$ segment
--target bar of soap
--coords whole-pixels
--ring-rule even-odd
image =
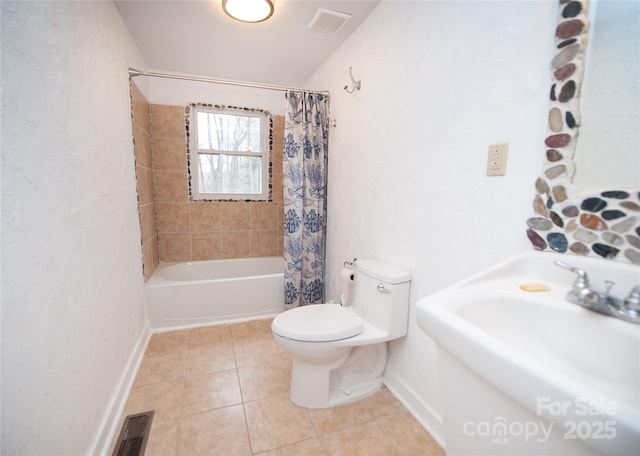
[[[521,284],[520,287],[523,290],[529,292],[537,292],[546,291],[550,290],[550,287],[545,284],[539,283],[527,283],[525,284]]]

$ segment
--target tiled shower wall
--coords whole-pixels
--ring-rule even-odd
[[[148,280],[159,263],[158,239],[156,225],[156,210],[154,198],[153,175],[151,141],[150,104],[134,83],[130,82],[132,118],[132,124],[134,140],[134,147],[139,213],[140,219],[144,280]]]
[[[159,260],[164,261],[183,261],[270,256],[283,255],[282,143],[283,139],[284,120],[283,116],[274,116],[273,161],[273,202],[206,202],[189,200],[184,115],[184,107],[151,104],[150,108],[151,138]]]

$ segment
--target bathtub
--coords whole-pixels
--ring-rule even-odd
[[[233,259],[174,263],[161,263],[147,283],[145,288],[148,319],[153,330],[169,330],[209,325],[215,323],[247,320],[276,315],[284,310],[284,260],[280,257],[263,257],[261,258]]]

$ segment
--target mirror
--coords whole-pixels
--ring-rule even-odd
[[[576,170],[572,184],[580,188],[632,188],[640,186],[640,134],[638,130],[640,123],[640,2],[625,0],[592,0],[590,6],[590,27],[585,59],[584,79],[580,95],[581,129],[574,156]]]
[[[638,143],[638,12],[621,12],[619,8],[637,6],[638,1],[598,0],[605,24],[619,17],[632,28],[622,31],[623,42],[610,45],[603,43],[594,45],[593,58],[587,48],[589,25],[589,0],[558,0],[558,22],[554,35],[555,52],[551,64],[550,104],[548,114],[548,133],[545,139],[545,159],[543,171],[535,183],[536,195],[533,202],[534,215],[527,220],[527,236],[535,249],[602,258],[640,264],[640,165]],[[610,109],[590,100],[587,87],[583,101],[581,95],[582,84],[588,79],[599,97],[614,103]],[[616,23],[599,33],[599,25],[595,26],[594,42],[607,33],[617,35],[622,26]],[[585,53],[593,62],[593,67],[583,80],[585,68]],[[613,74],[626,80],[602,80],[601,75]],[[590,121],[590,113],[605,115]],[[582,149],[582,145],[592,145],[591,152]],[[587,114],[581,119],[582,103]],[[598,63],[597,54],[601,54],[605,60]],[[609,4],[614,6],[613,12],[607,13]],[[612,63],[617,54],[622,61]]]

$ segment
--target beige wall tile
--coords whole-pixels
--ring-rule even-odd
[[[143,270],[144,278],[145,282],[148,281],[158,265],[158,257],[157,240],[157,236],[155,236],[147,242],[142,246],[143,266]]]
[[[142,243],[143,245],[156,235],[155,209],[153,204],[148,204],[140,207],[139,206],[140,216],[141,231]]]
[[[283,256],[284,254],[284,236],[282,230],[280,230],[280,235],[278,236],[277,251],[277,256]]]
[[[222,231],[222,258],[246,258],[250,256],[250,231]]]
[[[274,116],[274,134],[272,155],[273,161],[273,174],[282,174],[283,152],[283,143],[284,121],[284,116]]]
[[[151,139],[148,132],[138,125],[134,124],[133,127],[133,136],[136,165],[148,168],[152,168],[152,154]]]
[[[184,108],[179,106],[173,106],[150,104],[151,134],[154,139],[164,137],[185,139]]]
[[[277,203],[261,203],[255,202],[250,204],[250,229],[254,230],[276,229],[277,225]]]
[[[211,202],[191,202],[189,206],[190,210],[191,230],[194,231],[219,231],[221,228],[221,211],[220,207],[221,203]]]
[[[186,144],[185,139],[179,138],[153,138],[151,141],[151,147],[153,158],[153,166],[155,170],[169,170],[186,172],[187,167],[186,150]]]
[[[178,232],[189,232],[189,203],[156,203],[157,223],[157,228],[159,233]]]
[[[188,175],[186,171],[186,146],[184,128],[184,107],[151,104],[148,108],[151,134],[150,142],[153,162],[153,194],[147,185],[141,198],[146,202],[153,196],[157,204],[157,228],[160,233],[192,233],[188,249],[186,238],[181,238],[161,236],[157,246],[157,258],[166,261],[175,261],[223,258],[244,258],[252,256],[266,256],[283,255],[282,226],[282,149],[284,121],[284,116],[274,116],[274,147],[272,155],[272,189],[273,203],[227,202],[199,202],[189,201],[188,190]],[[184,205],[174,206],[165,203],[188,203],[189,215],[185,216]],[[139,171],[141,184],[150,176]],[[198,232],[207,234],[194,235]]]
[[[138,166],[136,166],[136,171],[137,187],[139,200],[139,204],[143,205],[153,203],[155,198],[154,197],[154,190],[153,173],[151,169]]]
[[[273,202],[279,204],[283,203],[283,174],[274,174],[272,184],[272,198]]]
[[[278,236],[282,232],[275,230],[271,230],[251,231],[251,256],[255,257],[274,256],[278,255]]]
[[[156,202],[188,202],[188,190],[187,177],[186,173],[175,171],[154,171],[154,186]]]
[[[150,132],[150,108],[149,103],[133,81],[130,81],[131,106],[134,149],[136,180],[141,233],[141,251],[144,282],[149,279],[157,267],[159,262],[155,216],[153,183]],[[154,212],[152,223],[150,212]]]
[[[148,133],[150,133],[150,106],[146,98],[132,80],[130,83],[130,89],[132,105],[132,119],[133,123],[143,128]]]
[[[190,234],[188,233],[164,233],[158,235],[159,256],[161,261],[190,261],[191,257]]]
[[[218,259],[222,258],[222,249],[221,232],[191,232],[191,245],[192,253],[191,258],[193,261]]]
[[[221,229],[226,230],[250,230],[250,203],[240,202],[221,202]]]
[[[151,253],[152,265],[152,273],[156,270],[159,265],[160,260],[159,257],[158,241],[157,236],[156,236],[149,241]]]
[[[278,222],[277,229],[281,232],[285,231],[284,230],[284,204],[279,202],[278,206],[279,206],[277,211],[278,217]]]

